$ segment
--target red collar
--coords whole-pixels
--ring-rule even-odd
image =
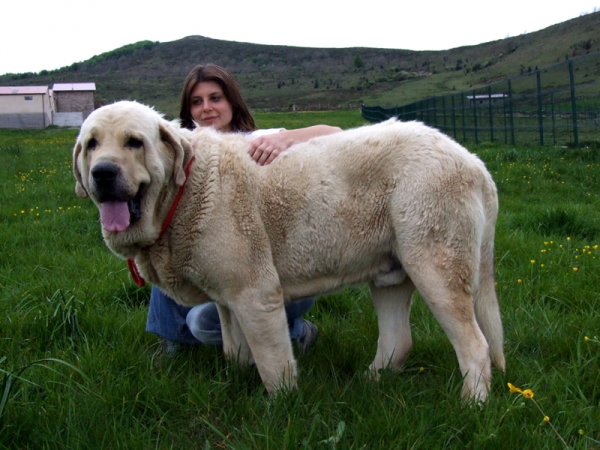
[[[189,174],[194,158],[192,156],[185,169],[185,174],[186,178],[184,182],[180,187],[163,225],[159,235],[156,241],[160,240],[168,228],[175,213],[181,198],[189,176]],[[145,281],[139,272],[134,260],[130,257],[127,261],[130,272],[133,279],[136,284],[141,287],[145,285]],[[150,248],[153,244],[143,248],[146,249]]]

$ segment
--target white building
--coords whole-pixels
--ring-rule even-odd
[[[53,103],[50,92],[47,86],[16,86],[0,87],[0,128],[8,128],[29,129],[44,128],[53,123],[52,122]]]

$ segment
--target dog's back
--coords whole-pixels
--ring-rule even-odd
[[[478,158],[442,134],[419,123],[388,122],[311,140],[307,143],[293,147],[269,166],[255,168],[260,188],[258,198],[265,228],[269,236],[275,265],[285,290],[287,284],[293,285],[299,280],[315,286],[315,274],[326,287],[338,287],[340,283],[365,281],[388,265],[395,254],[396,229],[404,241],[421,242],[427,237],[428,229],[438,226],[439,198],[458,205],[465,200],[461,196],[473,197],[476,184],[488,183],[485,168]],[[432,217],[422,217],[413,210],[431,211]]]

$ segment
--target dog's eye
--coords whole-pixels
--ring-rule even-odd
[[[131,148],[138,149],[142,147],[143,146],[143,142],[139,139],[131,137],[128,141],[127,140],[126,146]]]
[[[92,150],[97,146],[97,142],[96,139],[93,138],[88,141],[86,149],[88,150]]]

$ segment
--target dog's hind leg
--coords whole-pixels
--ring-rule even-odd
[[[471,289],[475,283],[471,280],[461,278],[461,273],[455,269],[460,265],[460,261],[454,261],[449,257],[442,263],[434,250],[430,249],[419,257],[416,264],[412,264],[403,262],[403,266],[407,272],[437,320],[445,331],[455,350],[464,382],[463,383],[462,398],[484,401],[487,397],[491,381],[491,368],[488,344],[476,320]],[[473,273],[469,279],[478,275]]]
[[[486,338],[490,348],[490,355],[493,365],[501,371],[505,371],[505,360],[503,346],[504,342],[503,337],[503,331],[501,315],[494,281],[493,270],[493,255],[486,261],[482,260],[480,274],[480,281],[474,293],[474,299],[475,311],[478,324]]]
[[[486,221],[481,248],[481,253],[479,273],[479,282],[474,292],[475,311],[478,323],[489,344],[491,361],[495,367],[503,371],[505,370],[505,366],[503,330],[499,304],[495,286],[494,265],[494,244],[495,224],[497,213],[497,202],[494,189],[488,194],[491,198],[486,213]]]
[[[373,303],[378,316],[379,336],[376,356],[370,367],[370,374],[373,378],[378,379],[380,369],[389,368],[395,371],[399,371],[412,347],[412,340],[409,319],[412,298],[415,288],[408,276],[402,284],[384,287],[376,287],[372,282],[370,289]]]

